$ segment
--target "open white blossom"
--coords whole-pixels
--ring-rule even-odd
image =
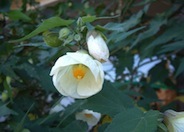
[[[81,120],[87,122],[88,126],[91,127],[97,124],[99,121],[101,117],[101,114],[97,112],[93,112],[92,110],[88,110],[86,109],[81,112],[77,113],[76,114],[76,118],[77,120]]]
[[[109,57],[109,50],[106,44],[106,43],[102,37],[98,32],[94,31],[89,31],[87,35],[87,39],[86,37],[88,49],[91,56],[93,56],[93,57],[101,62],[107,61]]]
[[[184,132],[184,112],[177,112],[172,110],[168,110],[164,112],[164,122],[167,127],[169,132]]]
[[[98,61],[93,59],[93,58],[83,51],[79,51],[75,52],[71,52],[59,58],[54,65],[51,70],[50,75],[53,76],[53,83],[56,88],[62,95],[80,99],[81,98],[86,98],[91,96],[101,91],[104,79],[104,74],[101,63]]]

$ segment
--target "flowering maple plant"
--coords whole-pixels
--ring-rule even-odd
[[[182,52],[184,39],[183,30],[184,25],[182,17],[183,6],[178,6],[178,0],[160,2],[172,7],[168,11],[164,10],[161,14],[155,15],[151,13],[155,0],[138,1],[134,0],[128,1],[109,1],[99,4],[95,2],[83,0],[82,3],[73,1],[61,2],[52,9],[53,11],[45,10],[46,14],[39,10],[34,14],[25,10],[26,0],[24,2],[22,10],[7,11],[3,17],[2,24],[3,29],[0,38],[1,43],[0,48],[1,57],[0,74],[0,86],[4,89],[0,89],[0,128],[3,131],[50,131],[79,132],[83,131],[100,132],[137,132],[176,131],[183,132],[183,113],[168,111],[164,112],[166,109],[162,107],[163,100],[155,95],[162,86],[155,88],[151,85],[157,82],[165,83],[176,92],[175,96],[179,95],[172,86],[172,82],[177,82],[176,77],[183,72],[183,67],[184,61]],[[154,64],[148,72],[147,70],[147,64]],[[2,11],[7,8],[1,8],[0,11]],[[182,97],[177,99],[184,101]],[[20,38],[20,39],[12,41],[10,40]],[[134,9],[136,6],[141,8]]]

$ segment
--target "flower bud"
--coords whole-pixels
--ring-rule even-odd
[[[57,47],[61,45],[62,43],[62,41],[58,39],[58,34],[56,33],[48,32],[44,32],[43,35],[43,39],[45,43],[49,46],[53,47]]]
[[[77,26],[81,27],[85,24],[84,23],[81,17],[79,17],[77,21]]]
[[[75,34],[74,36],[74,40],[79,41],[81,40],[81,38],[80,34]]]
[[[4,102],[8,99],[8,95],[7,91],[4,91],[1,96],[2,101]]]
[[[184,132],[184,112],[177,112],[172,110],[168,110],[164,112],[164,122],[167,127],[169,132]]]
[[[59,39],[62,40],[66,39],[69,35],[71,32],[68,28],[62,28],[59,32]]]
[[[107,46],[104,40],[100,34],[99,32],[93,31],[89,31],[87,34],[87,39],[86,37],[88,49],[91,56],[93,56],[93,57],[101,62],[107,61],[109,57],[109,51]]]

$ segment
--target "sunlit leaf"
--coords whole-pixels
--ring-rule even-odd
[[[96,16],[83,16],[82,19],[83,22],[87,23],[88,22],[92,22],[98,19],[97,18]]]
[[[56,27],[65,26],[69,25],[75,21],[71,20],[66,20],[62,19],[59,17],[52,17],[48,19],[43,21],[38,27],[38,28],[33,31],[27,35],[22,38],[16,40],[8,41],[11,42],[19,42],[30,38],[38,34],[48,30]]]

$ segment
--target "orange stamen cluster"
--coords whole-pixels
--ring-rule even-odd
[[[73,75],[76,79],[81,80],[85,75],[87,71],[87,67],[81,64],[76,64],[78,65],[74,65],[73,68]]]

